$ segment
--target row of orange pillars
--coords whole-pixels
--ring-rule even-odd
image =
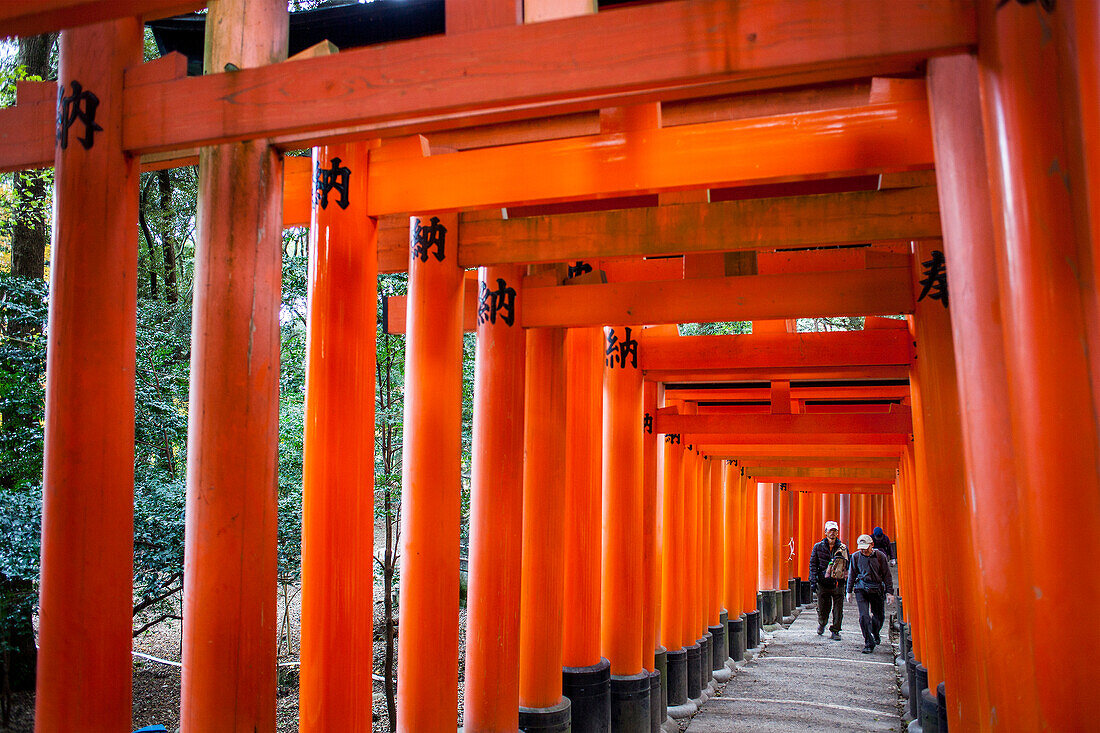
[[[463,716],[465,730],[590,731],[658,731],[667,716],[688,716],[759,640],[761,625],[774,624],[811,597],[803,569],[827,519],[842,519],[850,539],[878,525],[895,530],[892,496],[801,493],[751,479],[735,462],[706,455],[677,434],[657,434],[658,384],[644,380],[637,361],[647,339],[637,327],[520,329],[489,310],[478,321],[474,395],[467,638]],[[455,723],[457,637],[439,627],[458,613],[458,428],[457,400],[463,272],[456,266],[412,256],[410,267],[406,375],[417,390],[406,393],[398,693],[398,719],[401,730],[441,730]],[[524,267],[506,266],[480,269],[481,291],[520,282]]]

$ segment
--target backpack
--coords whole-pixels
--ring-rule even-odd
[[[842,548],[834,556],[825,570],[824,577],[828,579],[837,580],[846,580],[848,573],[848,560]]]

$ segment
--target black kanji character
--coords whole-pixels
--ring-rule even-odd
[[[568,270],[567,277],[571,278],[592,272],[593,269],[591,264],[582,261],[578,261],[574,264],[569,265]]]
[[[931,254],[931,259],[922,263],[924,278],[918,282],[923,286],[917,301],[923,300],[926,296],[936,300],[940,300],[944,308],[948,307],[948,292],[944,252],[934,249]]]
[[[331,161],[331,169],[317,168],[315,177],[313,201],[314,205],[319,205],[323,209],[327,209],[329,192],[334,189],[341,195],[336,204],[345,210],[350,204],[349,195],[350,168],[340,165],[341,159],[335,156]]]
[[[85,137],[77,138],[86,150],[91,148],[94,143],[94,132],[103,131],[102,127],[95,122],[95,117],[99,101],[97,96],[89,91],[85,91],[80,83],[74,80],[71,84],[73,92],[71,96],[64,96],[64,86],[59,84],[58,93],[57,118],[57,129],[56,138],[62,150],[67,149],[69,133],[69,129],[78,119],[85,125]]]
[[[650,413],[646,412],[643,418],[643,426],[644,432],[648,434],[652,434],[653,430],[653,417]]]
[[[631,327],[625,327],[625,337],[621,342],[617,336],[614,328],[610,329],[607,335],[607,344],[605,352],[605,361],[606,365],[613,368],[617,365],[626,368],[628,355],[631,359],[631,366],[637,369],[638,344],[637,340],[631,338]]]
[[[430,249],[434,247],[436,251],[431,253],[438,261],[443,261],[445,257],[445,239],[447,231],[446,227],[441,224],[438,217],[431,217],[429,226],[425,227],[421,225],[421,221],[417,219],[414,229],[412,256],[420,258],[422,262],[427,262]]]
[[[480,284],[478,313],[478,324],[491,323],[495,324],[498,311],[502,321],[509,326],[514,325],[516,292],[514,288],[507,286],[505,279],[497,278],[497,290],[490,290],[483,280]]]

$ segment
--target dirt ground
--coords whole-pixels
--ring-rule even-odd
[[[133,673],[133,729],[151,725],[163,725],[170,731],[178,731],[181,675],[179,667],[134,656]],[[279,655],[280,671],[277,692],[277,733],[296,733],[298,729],[298,684],[297,667],[290,664],[298,661],[301,600],[299,586],[288,588],[290,631],[290,650],[288,654],[284,628],[280,625]],[[182,623],[171,619],[161,623],[134,639],[133,650],[177,664],[181,658]],[[14,693],[12,716],[9,726],[1,730],[20,733],[33,731],[34,709],[34,692]],[[383,624],[383,589],[376,571],[374,621],[376,633],[372,664],[374,673],[382,675],[385,645],[381,640]],[[373,733],[389,733],[383,685],[375,681],[373,688]],[[459,615],[460,645],[458,692],[459,700],[457,724],[461,725],[463,670],[465,647],[465,608]],[[280,587],[278,599],[278,613],[281,625],[284,615],[284,594]],[[376,540],[384,537],[384,527],[375,526],[376,552],[383,550]]]

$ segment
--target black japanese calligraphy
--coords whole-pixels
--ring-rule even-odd
[[[917,301],[923,300],[926,296],[932,299],[941,301],[942,305],[946,308],[948,307],[948,292],[944,252],[934,249],[931,254],[931,259],[922,263],[924,276],[919,282],[923,287]]]
[[[637,340],[631,338],[631,327],[624,327],[625,336],[621,341],[613,328],[609,329],[606,339],[607,343],[605,351],[605,364],[613,369],[616,365],[626,369],[628,356],[630,360],[632,368],[637,368],[638,346]]]
[[[324,169],[318,166],[315,175],[313,201],[314,205],[318,205],[323,209],[327,209],[329,192],[335,190],[341,195],[336,203],[342,210],[349,207],[349,185],[351,172],[349,168],[341,165],[341,159],[335,156],[331,161],[331,169]]]
[[[445,257],[445,243],[447,228],[441,224],[438,217],[432,217],[428,226],[423,226],[418,218],[414,226],[412,256],[419,259],[426,263],[430,252],[438,261],[443,261]],[[434,252],[430,251],[434,248]]]
[[[67,149],[70,127],[79,120],[84,126],[84,136],[77,139],[86,150],[91,149],[94,143],[94,133],[104,129],[94,121],[99,103],[98,97],[94,93],[84,90],[79,81],[71,81],[72,95],[66,97],[63,85],[59,85],[58,93],[56,138],[61,149]]]
[[[483,280],[480,284],[479,303],[477,313],[478,324],[490,323],[495,324],[499,312],[502,321],[509,326],[514,326],[516,290],[508,285],[504,279],[496,278],[497,290],[491,290]]]
[[[646,412],[643,418],[643,428],[644,432],[648,434],[652,434],[653,430],[653,417],[650,413]]]

